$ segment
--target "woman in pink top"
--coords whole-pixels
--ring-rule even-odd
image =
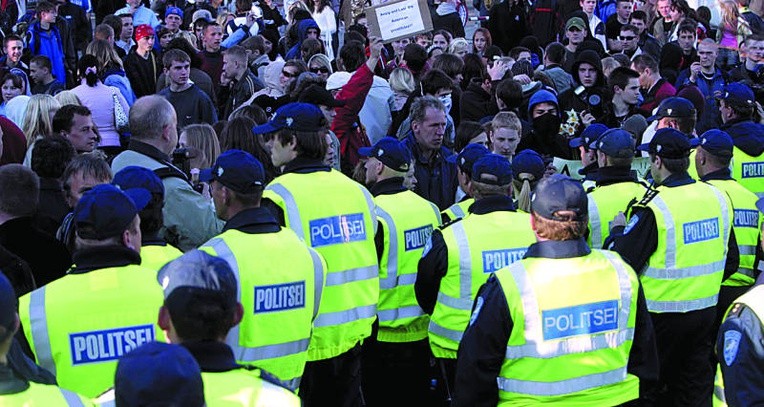
[[[116,87],[106,86],[99,80],[98,61],[95,56],[87,54],[82,57],[78,64],[79,75],[82,83],[71,91],[80,99],[82,104],[90,109],[93,121],[96,126],[101,137],[99,148],[105,151],[110,157],[117,153],[121,150],[120,135],[116,128],[115,113],[115,95],[126,115],[130,114],[128,103]]]

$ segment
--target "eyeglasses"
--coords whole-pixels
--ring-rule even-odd
[[[320,73],[325,74],[329,73],[329,69],[325,67],[318,67],[316,68],[310,68],[310,72],[317,74]]]
[[[295,78],[300,75],[298,74],[300,73],[292,73],[284,70],[283,69],[281,73],[284,77],[291,78]]]
[[[635,39],[637,37],[635,36],[619,36],[619,39],[623,41],[630,41]]]

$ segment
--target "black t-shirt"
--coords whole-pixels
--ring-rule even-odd
[[[620,35],[621,28],[625,25],[619,22],[616,14],[611,14],[613,15],[609,16],[605,24],[606,32],[606,38],[613,40],[617,39]]]

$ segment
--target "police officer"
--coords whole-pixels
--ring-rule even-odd
[[[476,160],[485,155],[491,152],[483,144],[471,143],[466,146],[456,155],[448,158],[453,159],[456,164],[457,172],[457,178],[460,189],[466,194],[460,201],[455,203],[441,213],[442,219],[444,223],[461,218],[467,215],[469,207],[474,203],[475,199],[469,194],[472,168]]]
[[[629,204],[635,202],[645,194],[647,186],[640,182],[631,167],[635,150],[635,143],[630,133],[621,129],[611,129],[604,132],[599,139],[591,142],[589,148],[594,151],[599,165],[598,175],[594,188],[587,190],[589,219],[589,234],[587,240],[592,248],[601,249],[605,239],[609,234],[610,221],[621,211],[625,212]]]
[[[512,174],[511,165],[505,157],[489,153],[477,160],[472,169],[470,190],[476,200],[470,208],[470,214],[466,217],[445,225],[433,233],[419,262],[415,290],[418,302],[424,311],[431,315],[429,330],[430,347],[434,356],[445,371],[446,384],[453,384],[458,345],[469,319],[470,309],[478,289],[489,274],[522,258],[528,246],[535,241],[530,225],[528,214],[516,211],[512,198]]]
[[[727,132],[732,138],[735,146],[732,163],[732,177],[749,190],[759,197],[764,197],[764,125],[752,120],[756,109],[756,101],[753,91],[745,84],[736,82],[728,84],[719,98],[719,108],[723,124],[719,129]]]
[[[233,349],[235,359],[242,364],[253,364],[271,372],[296,391],[305,366],[313,321],[316,316],[325,279],[326,265],[319,254],[305,245],[292,230],[281,227],[271,212],[259,206],[265,184],[265,172],[262,164],[249,153],[234,149],[220,155],[212,168],[201,171],[200,180],[209,183],[217,215],[226,222],[223,233],[203,245],[200,249],[225,259],[234,271],[239,284],[238,297],[245,309],[242,321],[230,330],[226,343]]]
[[[732,206],[727,195],[711,185],[693,180],[687,173],[690,162],[690,142],[684,134],[672,128],[664,128],[657,131],[650,143],[640,145],[637,150],[649,152],[651,163],[650,171],[657,189],[648,191],[639,203],[633,206],[628,225],[622,228],[623,222],[616,220],[611,228],[612,246],[608,242],[604,245],[619,253],[634,270],[638,270],[657,335],[657,343],[660,360],[660,387],[666,390],[655,396],[660,403],[674,405],[700,405],[710,401],[714,375],[709,362],[712,350],[713,323],[720,286],[723,279],[738,269],[738,252],[731,226],[733,217]]]
[[[279,108],[270,122],[252,129],[255,134],[264,134],[274,166],[282,169],[282,175],[273,180],[265,189],[263,205],[273,212],[283,225],[293,230],[303,241],[322,255],[327,263],[327,280],[308,352],[308,361],[300,386],[300,394],[306,405],[358,405],[362,402],[360,368],[361,342],[371,334],[371,326],[376,317],[376,306],[379,299],[379,268],[374,242],[377,225],[372,195],[364,187],[324,164],[326,120],[320,109],[313,104],[291,103]]]
[[[495,406],[501,403],[523,405],[554,403],[577,405],[619,405],[637,399],[657,377],[657,360],[654,331],[646,308],[644,295],[634,271],[614,252],[589,249],[584,239],[587,223],[587,197],[580,182],[556,174],[539,182],[532,199],[532,214],[529,221],[537,239],[528,249],[523,259],[495,272],[479,290],[468,326],[461,341],[457,360],[455,406]]]
[[[201,367],[205,401],[210,406],[234,403],[241,405],[301,406],[299,398],[268,372],[257,368],[238,365],[231,349],[225,342],[230,329],[239,324],[244,313],[242,305],[237,299],[238,284],[234,272],[225,260],[198,250],[193,250],[165,265],[156,276],[164,292],[164,302],[159,311],[158,323],[171,343],[183,345],[192,355]],[[265,332],[257,332],[252,335],[261,335]]]
[[[137,166],[128,166],[115,174],[112,183],[122,189],[142,188],[151,193],[151,201],[139,212],[142,239],[141,246],[141,265],[149,269],[157,271],[168,262],[183,254],[180,250],[166,242],[159,234],[163,225],[164,187],[160,178],[152,171],[146,168]]]
[[[608,127],[600,123],[592,123],[585,128],[579,137],[574,138],[569,141],[569,146],[579,151],[582,167],[578,171],[579,175],[583,176],[584,189],[593,187],[598,175],[599,168],[596,150],[589,146],[595,141],[600,138],[602,134],[608,130]]]
[[[417,266],[426,242],[434,229],[441,224],[440,212],[437,206],[404,187],[404,177],[412,165],[411,151],[396,138],[386,137],[381,139],[371,147],[359,148],[359,155],[365,157],[366,181],[375,200],[377,218],[379,225],[375,239],[380,267],[380,299],[377,307],[378,327],[376,334],[364,342],[363,369],[364,397],[368,406],[389,406],[398,403],[426,406],[429,386],[429,348],[427,329],[429,318],[417,303],[414,290]]]
[[[717,336],[715,348],[724,381],[724,397],[728,406],[735,407],[758,405],[764,404],[764,393],[761,386],[761,378],[764,374],[764,349],[762,345],[764,338],[764,292],[763,279],[760,275],[754,286],[747,293],[736,299],[728,310]],[[758,199],[756,206],[760,212],[764,212],[764,199]]]
[[[734,210],[733,227],[739,253],[739,267],[733,275],[722,282],[717,310],[717,322],[720,323],[727,310],[733,301],[750,289],[760,272],[756,267],[762,258],[761,235],[762,217],[756,208],[757,197],[731,177],[730,165],[733,155],[733,140],[726,132],[716,129],[712,129],[701,135],[696,149],[695,164],[700,179],[713,185],[725,193],[730,199]]]
[[[88,404],[87,399],[73,392],[51,385],[41,384],[27,380],[16,373],[9,364],[8,356],[15,334],[19,327],[19,317],[17,311],[17,299],[12,285],[2,272],[0,272],[0,404],[10,406],[34,405],[57,406],[79,406]]]
[[[100,184],[83,194],[74,211],[74,221],[76,228],[75,266],[67,275],[20,298],[19,312],[26,340],[40,365],[55,374],[60,385],[89,397],[95,397],[113,385],[117,359],[134,348],[157,338],[156,310],[161,304],[161,292],[153,281],[157,272],[140,266],[141,231],[139,213],[151,199],[150,192],[137,187],[123,191],[109,184]]]

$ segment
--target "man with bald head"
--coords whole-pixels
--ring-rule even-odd
[[[167,242],[185,251],[195,248],[220,233],[223,223],[217,219],[210,200],[206,199],[193,188],[186,174],[171,163],[171,155],[178,143],[177,120],[175,110],[165,98],[157,95],[150,95],[138,99],[130,109],[129,121],[132,134],[129,148],[115,157],[112,163],[112,169],[114,173],[130,165],[145,167],[152,170],[161,178],[165,188],[165,202],[163,210],[164,228],[160,233]]]

